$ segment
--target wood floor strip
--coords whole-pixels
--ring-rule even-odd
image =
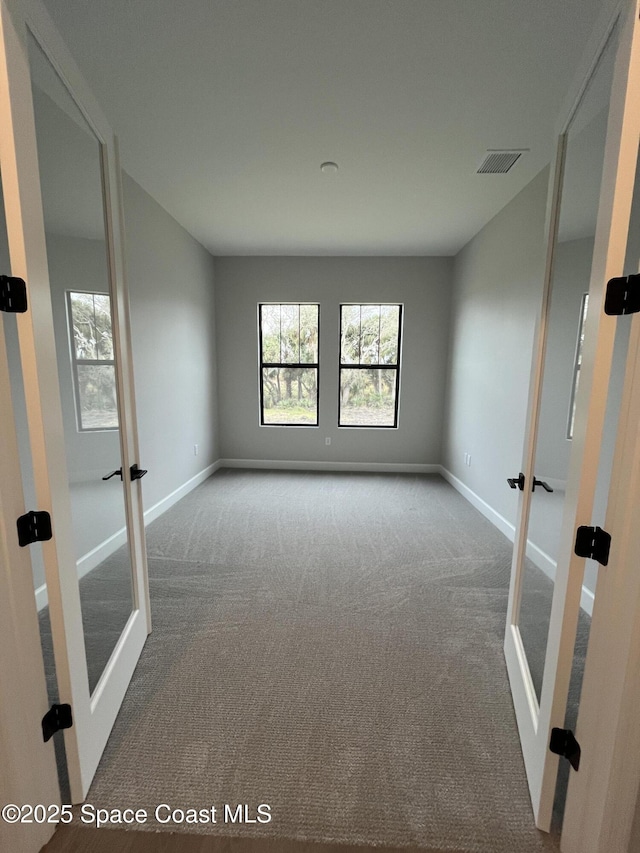
[[[176,833],[162,833],[73,826],[59,826],[51,841],[44,847],[42,853],[141,853],[368,853],[465,853],[449,849],[445,851],[419,847],[379,847],[326,843],[273,838],[265,839],[255,839],[206,836]]]

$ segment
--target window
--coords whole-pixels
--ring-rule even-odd
[[[318,426],[318,360],[319,304],[259,304],[261,425],[298,426]]]
[[[339,408],[339,427],[396,427],[398,418],[399,369],[402,305],[368,304],[357,305],[347,304],[341,306],[341,334]]]
[[[589,294],[585,292],[582,297],[580,312],[580,318],[576,346],[574,362],[573,379],[570,399],[567,432],[567,439],[571,440],[573,437],[577,394],[582,358],[586,318],[587,314]]]
[[[78,428],[82,431],[118,429],[118,413],[110,300],[109,295],[104,293],[76,292],[68,291],[67,302],[71,343],[71,352]]]

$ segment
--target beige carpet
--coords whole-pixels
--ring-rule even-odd
[[[260,802],[271,805],[270,824],[164,825],[167,830],[399,846],[409,845],[468,853],[521,853],[557,849],[555,841],[534,828],[502,650],[511,546],[501,534],[439,477],[222,470],[148,528],[148,545],[154,625],[87,800],[96,807],[153,809],[162,802],[181,809],[247,804],[251,816]],[[152,818],[140,829],[159,829]]]

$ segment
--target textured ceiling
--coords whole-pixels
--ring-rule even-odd
[[[556,116],[598,12],[599,0],[242,0],[102,0],[44,0],[49,11],[119,135],[124,168],[213,254],[454,254],[544,167],[553,154]],[[476,175],[476,170],[488,148],[530,148],[506,176]],[[338,174],[321,174],[320,163],[333,159],[340,167]]]

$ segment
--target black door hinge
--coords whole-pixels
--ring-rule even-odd
[[[611,535],[599,527],[581,526],[577,528],[574,553],[578,556],[595,560],[605,567],[608,563],[611,541]]]
[[[549,748],[551,752],[560,756],[568,759],[573,769],[577,771],[580,765],[581,749],[572,731],[567,729],[552,728]]]
[[[53,704],[49,710],[42,719],[42,729],[44,742],[49,741],[52,736],[58,731],[64,729],[71,728],[73,724],[72,711],[70,704]]]
[[[625,277],[613,278],[607,283],[604,310],[607,315],[618,316],[640,312],[640,274],[635,274]]]
[[[27,294],[26,283],[22,278],[0,275],[0,310],[9,313],[23,313],[27,311]]]
[[[48,512],[44,511],[30,511],[17,519],[18,540],[21,548],[38,541],[49,541],[52,537],[52,529],[51,518]]]

